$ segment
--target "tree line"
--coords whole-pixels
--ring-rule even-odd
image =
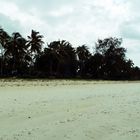
[[[1,50],[0,61],[0,77],[10,77],[35,78],[71,78],[94,79],[103,79],[122,80],[126,79],[131,80],[136,80],[140,79],[140,68],[135,66],[132,60],[126,58],[126,49],[121,46],[122,42],[122,38],[111,37],[103,39],[98,39],[96,43],[95,42],[94,52],[90,52],[87,45],[83,45],[76,47],[78,48],[73,47],[71,43],[65,40],[53,41],[47,44],[43,48],[44,43],[43,41],[43,37],[38,31],[32,30],[30,35],[25,38],[18,32],[14,32],[11,36],[2,28],[0,28],[0,46]]]

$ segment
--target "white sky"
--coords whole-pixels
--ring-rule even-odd
[[[77,45],[88,44],[91,50],[98,38],[104,39],[103,38],[112,36],[113,37],[123,37],[123,47],[127,48],[127,57],[133,60],[136,65],[140,66],[140,7],[140,0],[0,0],[0,23],[2,27],[10,33],[15,32],[13,31],[18,31],[26,37],[26,36],[30,34],[31,29],[35,29],[45,36],[45,42],[48,42],[60,39],[65,39],[73,44],[74,48],[75,47],[79,46]]]

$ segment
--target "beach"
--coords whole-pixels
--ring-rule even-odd
[[[23,80],[7,79],[9,80],[2,79],[0,82],[0,140],[139,140],[140,138],[140,81],[90,81],[80,80],[82,81],[74,80]]]

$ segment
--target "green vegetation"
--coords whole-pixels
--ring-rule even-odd
[[[31,31],[31,35],[25,39],[20,33],[16,32],[10,36],[4,29],[0,28],[0,46],[1,50],[0,61],[0,77],[11,77],[40,78],[72,78],[95,79],[108,79],[121,80],[125,79],[132,80],[136,80],[140,79],[140,67],[135,67],[131,59],[126,59],[126,48],[121,47],[122,39],[116,38],[114,37],[106,38],[102,40],[98,40],[95,45],[95,51],[91,53],[86,45],[79,46],[75,49],[69,42],[64,40],[54,41],[46,45],[46,47],[43,47],[44,42],[42,41],[43,37],[40,33],[33,30]]]

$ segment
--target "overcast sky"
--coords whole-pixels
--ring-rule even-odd
[[[45,37],[45,41],[48,42],[60,39],[64,39],[70,41],[76,48],[78,45],[87,44],[92,49],[94,45],[98,38],[102,39],[106,37],[123,37],[123,42],[122,46],[127,48],[127,57],[133,60],[136,65],[140,66],[140,7],[140,0],[0,0],[0,24],[4,29],[10,33],[15,31],[19,31],[22,35],[26,36],[30,34],[31,29],[34,29],[40,32]]]

